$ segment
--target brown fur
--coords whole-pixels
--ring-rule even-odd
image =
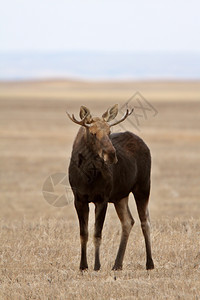
[[[131,191],[134,195],[145,240],[147,257],[146,268],[150,270],[154,268],[151,252],[150,233],[150,226],[148,208],[148,204],[150,189],[150,176],[151,162],[150,151],[144,142],[137,136],[130,132],[110,134],[110,126],[103,118],[93,118],[90,127],[81,127],[74,142],[69,170],[69,180],[74,194],[75,202],[75,207],[78,215],[80,227],[81,247],[81,255],[80,270],[88,269],[87,258],[88,222],[89,207],[88,204],[92,201],[95,205],[95,230],[94,234],[95,254],[95,260],[94,269],[99,271],[100,267],[99,253],[101,241],[101,235],[108,202],[113,202],[122,225],[122,233],[120,245],[113,269],[122,269],[122,265],[129,234],[134,223],[134,221],[128,206],[128,196]]]

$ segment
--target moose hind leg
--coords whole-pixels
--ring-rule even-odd
[[[154,269],[154,265],[152,257],[151,248],[150,228],[150,222],[148,206],[149,194],[149,188],[147,193],[146,193],[140,191],[135,192],[134,195],[136,202],[138,212],[141,223],[141,226],[144,237],[146,249],[146,269]]]
[[[94,270],[97,271],[100,269],[100,260],[99,256],[101,240],[102,232],[102,230],[105,218],[107,207],[107,202],[98,202],[96,203],[95,204],[95,229],[94,236],[95,254],[95,259]]]
[[[130,212],[128,205],[128,197],[121,199],[119,202],[115,203],[115,208],[119,218],[121,222],[122,230],[121,239],[117,255],[114,265],[112,269],[115,270],[120,270],[122,269],[123,261],[124,256],[128,240],[131,229],[134,224],[134,220]]]
[[[87,259],[87,250],[88,232],[88,223],[89,207],[88,203],[75,200],[75,207],[78,215],[80,228],[80,232],[81,248],[81,253],[80,270],[84,270],[88,268]]]

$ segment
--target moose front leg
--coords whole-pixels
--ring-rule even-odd
[[[75,207],[78,215],[80,228],[80,232],[81,248],[81,253],[80,270],[84,270],[88,268],[87,259],[87,250],[88,232],[88,220],[89,210],[89,206],[87,202],[80,202],[82,201],[75,200]]]
[[[102,230],[105,218],[107,207],[107,202],[98,202],[100,203],[95,203],[95,229],[94,236],[95,254],[95,259],[94,270],[97,271],[99,270],[101,265],[100,264],[99,252],[100,248],[102,232]]]

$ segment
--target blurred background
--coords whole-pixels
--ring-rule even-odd
[[[2,4],[0,23],[0,80],[42,79],[53,78],[89,79],[93,80],[100,79],[115,79],[122,80],[133,79],[137,80],[160,79],[199,79],[200,73],[200,43],[198,36],[200,21],[198,16],[199,6],[198,1],[184,2],[179,0],[174,3],[172,0],[163,2],[156,0],[149,2],[144,0],[140,1],[103,1],[99,3],[89,0],[83,2],[79,0],[71,1],[58,0],[55,4],[54,0],[34,1],[13,1],[9,0]]]

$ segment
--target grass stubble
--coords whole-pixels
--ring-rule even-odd
[[[1,163],[0,186],[1,190],[0,251],[0,299],[200,299],[200,209],[199,205],[200,187],[199,183],[200,167],[199,161],[200,145],[200,126],[199,113],[200,103],[196,98],[196,93],[200,91],[199,83],[188,83],[188,91],[185,83],[170,83],[129,83],[125,84],[115,83],[106,84],[63,82],[34,83],[23,83],[1,83],[0,92],[1,137],[0,141],[1,149],[0,157]],[[121,228],[112,203],[109,207],[103,231],[103,239],[101,249],[101,270],[97,272],[93,271],[94,256],[93,237],[93,225],[94,215],[92,203],[89,227],[88,258],[89,270],[82,273],[78,270],[80,255],[79,230],[77,217],[72,203],[62,208],[57,208],[48,204],[42,196],[42,185],[47,175],[61,171],[66,173],[73,139],[78,128],[67,120],[65,113],[67,107],[76,114],[81,104],[88,105],[94,113],[104,112],[119,96],[126,100],[131,92],[139,88],[156,107],[159,113],[155,119],[149,119],[141,125],[141,130],[138,134],[146,141],[152,151],[152,188],[150,200],[150,208],[152,228],[152,244],[155,270],[145,271],[145,255],[144,242],[133,197],[130,197],[131,210],[136,221],[131,233],[126,252],[122,271],[111,271],[120,241]],[[183,89],[191,98],[187,101],[181,101]],[[171,97],[175,98],[166,102],[165,95],[170,92]],[[58,94],[58,99],[52,99],[51,94]],[[128,130],[133,130],[127,121],[126,125]],[[151,100],[155,94],[156,101]],[[36,90],[36,95],[31,94]]]

